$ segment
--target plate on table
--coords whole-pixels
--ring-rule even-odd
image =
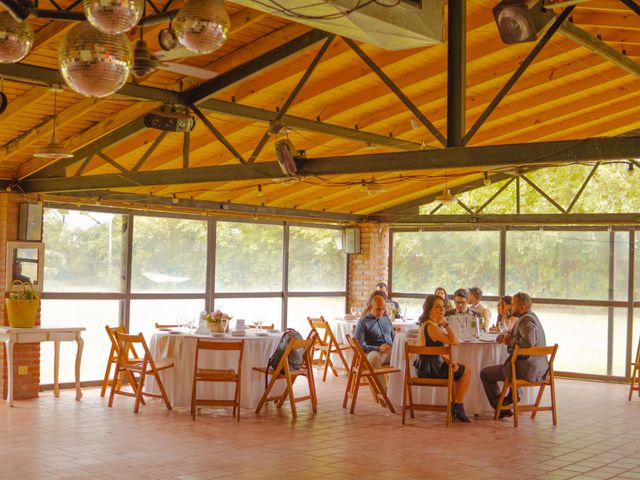
[[[210,332],[210,335],[214,337],[225,337],[227,334],[223,332]]]
[[[173,330],[170,328],[158,328],[159,331],[170,332]]]
[[[496,339],[498,335],[498,333],[494,333],[484,332],[480,334],[479,340],[483,342],[496,342]]]
[[[256,336],[259,336],[264,337],[269,336],[269,333],[267,332],[256,332]]]
[[[168,333],[171,334],[181,334],[182,332],[174,330],[169,330]]]

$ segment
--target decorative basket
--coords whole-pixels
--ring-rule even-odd
[[[16,280],[11,284],[11,289],[9,293],[9,297],[5,299],[5,303],[8,317],[9,326],[15,328],[31,328],[35,325],[37,314],[40,304],[40,300],[37,295],[30,282],[23,282]]]

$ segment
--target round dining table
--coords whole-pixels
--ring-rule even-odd
[[[253,370],[253,367],[266,367],[268,360],[277,346],[282,334],[281,332],[267,332],[259,336],[253,330],[248,330],[244,336],[197,334],[176,330],[180,333],[159,331],[153,334],[149,346],[154,361],[171,360],[175,367],[160,371],[160,376],[172,406],[177,407],[190,407],[197,338],[201,338],[213,341],[227,342],[244,340],[244,348],[241,372],[241,408],[256,409],[265,388],[265,375]],[[199,368],[237,369],[238,353],[225,351],[200,351]],[[231,383],[219,382],[200,382],[197,386],[197,397],[217,399],[233,399],[235,386]],[[159,393],[157,383],[152,376],[148,376],[145,386],[145,391]]]
[[[462,342],[458,345],[454,346],[452,354],[455,361],[464,365],[471,373],[470,385],[464,401],[465,413],[476,415],[493,410],[487,399],[479,374],[481,369],[488,366],[503,364],[507,357],[507,349],[505,345],[499,344],[487,337],[487,341],[478,340]],[[404,333],[398,333],[395,338],[391,354],[391,366],[400,369],[400,373],[390,374],[388,382],[388,396],[392,403],[400,410],[402,406],[405,368],[404,347],[407,342],[413,340]],[[417,387],[413,386],[413,398],[415,403],[436,404],[446,404],[446,388],[438,387]],[[534,396],[533,389],[525,389],[521,402],[532,403]],[[411,374],[415,377],[415,369],[410,361]]]

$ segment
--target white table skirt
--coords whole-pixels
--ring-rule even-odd
[[[174,334],[161,332],[153,334],[149,347],[155,361],[170,360],[174,362],[174,367],[161,372],[160,375],[172,406],[177,407],[190,406],[196,346],[196,338],[205,338],[212,341],[233,341],[244,340],[241,387],[241,408],[256,409],[265,388],[265,375],[255,371],[252,367],[265,367],[283,334],[279,332],[265,336],[257,336],[253,333],[248,333],[243,337],[213,337],[208,335]],[[199,362],[200,368],[236,369],[238,358],[236,352],[214,351],[201,351]],[[219,382],[200,382],[197,387],[197,397],[219,399],[233,399],[235,384]],[[147,377],[145,390],[154,393],[159,393],[154,377]]]
[[[464,401],[465,410],[467,414],[479,415],[484,412],[493,410],[488,401],[479,375],[482,368],[503,363],[507,356],[506,346],[492,342],[478,342],[476,343],[462,343],[454,347],[453,356],[455,361],[464,365],[471,373],[470,385]],[[400,368],[401,372],[389,376],[388,394],[390,399],[396,407],[401,408],[403,396],[403,388],[405,364],[404,357],[404,347],[407,341],[407,336],[401,333],[396,335],[391,354],[391,366]],[[446,389],[437,387],[413,387],[413,395],[415,403],[440,404],[446,403]],[[535,392],[531,389],[524,389],[524,395],[523,402],[530,403],[534,401]],[[409,366],[413,371],[413,365]]]

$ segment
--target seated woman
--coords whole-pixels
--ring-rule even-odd
[[[499,299],[497,307],[498,315],[496,324],[496,328],[499,332],[500,330],[501,321],[503,324],[503,329],[507,332],[511,330],[517,320],[517,317],[513,316],[511,311],[512,297],[510,296],[503,296]]]
[[[448,297],[446,290],[442,287],[437,287],[433,293],[441,298],[442,298],[445,303],[446,310],[449,310],[454,308],[454,304],[453,303]]]
[[[434,295],[429,295],[423,305],[423,312],[420,318],[421,325],[418,340],[418,345],[432,346],[457,345],[459,341],[454,331],[444,319],[445,303],[441,297]],[[465,422],[470,422],[464,411],[464,398],[469,386],[470,378],[470,373],[465,366],[454,361],[453,366],[454,383],[453,394],[454,401],[452,411],[453,419]],[[414,364],[419,378],[436,378],[447,379],[449,358],[433,355],[419,355]]]

